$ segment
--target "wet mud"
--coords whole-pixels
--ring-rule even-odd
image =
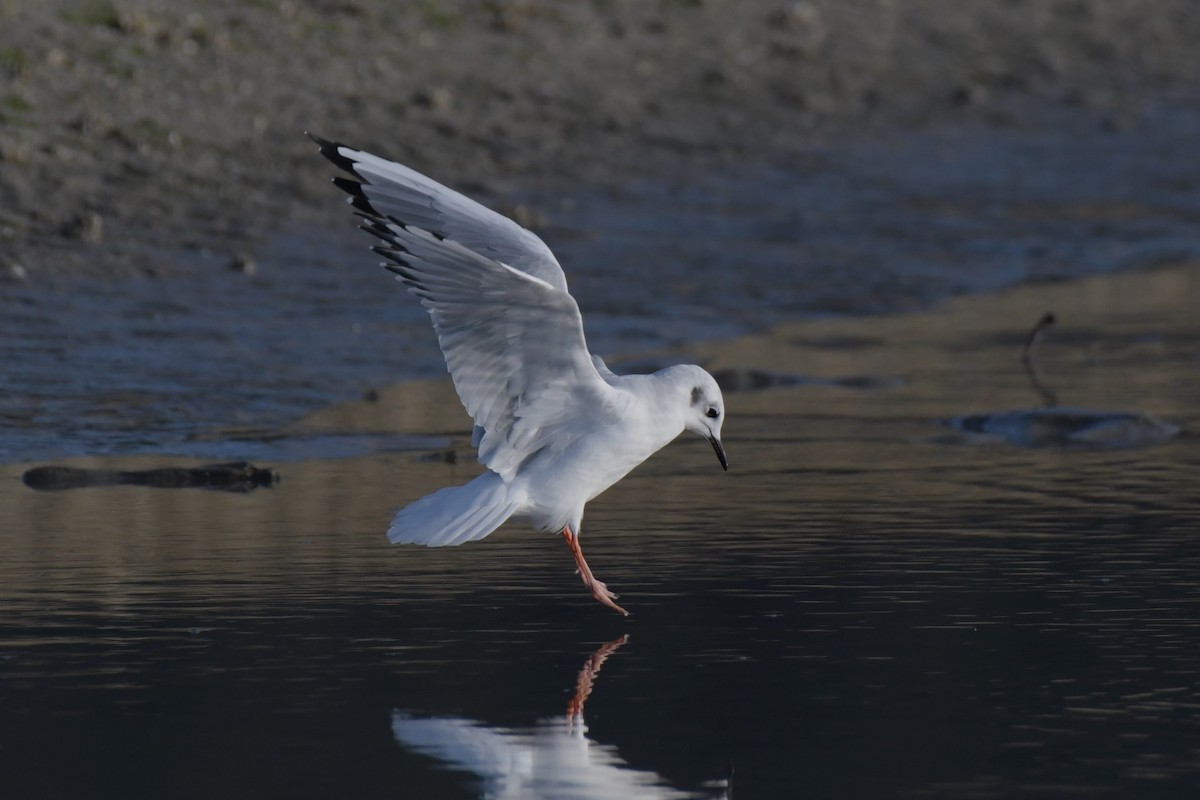
[[[520,190],[624,182],[649,175],[655,182],[753,163],[806,162],[812,145],[960,125],[991,131],[1114,132],[1153,128],[1156,106],[1192,107],[1200,73],[1200,25],[1191,0],[1040,0],[1036,2],[845,0],[724,0],[588,3],[392,3],[375,0],[305,3],[210,0],[187,9],[156,0],[0,2],[0,277],[43,285],[70,277],[111,278],[262,270],[262,245],[287,220],[331,229],[336,216],[321,181],[312,179],[308,131],[390,155],[442,179],[517,209],[525,200]],[[172,247],[213,258],[162,258]],[[534,220],[546,210],[535,205],[524,210]],[[1118,214],[1141,213],[1135,206],[1109,209]]]
[[[696,174],[683,181],[531,192],[527,200],[543,214],[537,230],[556,251],[583,312],[590,347],[617,365],[679,360],[693,342],[735,338],[798,318],[843,317],[922,309],[959,294],[1143,268],[1195,258],[1200,237],[1200,173],[1190,153],[1200,133],[1200,118],[1185,108],[1163,109],[1152,125],[1134,131],[1042,134],[953,129],[814,149],[812,162],[784,168],[756,165]],[[224,269],[218,252],[162,251],[159,258],[195,261],[197,273],[169,279],[73,282],[59,287],[8,285],[0,295],[0,362],[7,391],[0,401],[0,460],[16,460],[92,454],[170,453],[225,460],[352,454],[351,443],[332,435],[285,454],[255,446],[214,445],[214,430],[274,428],[328,403],[365,395],[399,380],[433,378],[445,371],[424,311],[377,264],[344,206],[332,228],[285,228],[256,253],[254,274]],[[786,374],[728,372],[730,386],[815,378],[805,363]],[[314,151],[307,167],[337,208],[339,192],[325,183],[331,173]],[[1015,333],[1045,310],[1039,306],[1010,321]],[[856,331],[827,346],[856,347]],[[375,447],[405,447],[404,441],[382,438]],[[838,380],[873,380],[849,373]]]

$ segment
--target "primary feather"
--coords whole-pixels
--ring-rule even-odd
[[[374,248],[429,312],[458,395],[477,426],[474,438],[481,462],[509,481],[523,462],[547,443],[551,430],[577,415],[597,414],[605,404],[610,372],[587,349],[579,307],[566,289],[565,276],[547,246],[532,232],[410,169],[351,148],[317,139],[325,155],[360,179],[338,181],[366,221],[363,227],[383,242]],[[538,414],[528,413],[536,403]]]

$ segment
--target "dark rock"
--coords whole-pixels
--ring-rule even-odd
[[[37,490],[48,491],[121,485],[134,485],[158,488],[206,488],[245,492],[261,487],[270,487],[279,482],[279,475],[273,470],[241,461],[203,465],[199,467],[171,467],[131,471],[50,466],[33,468],[25,472],[23,480],[26,485]]]
[[[1180,426],[1140,412],[1104,411],[1055,407],[960,416],[949,421],[950,426],[962,432],[1019,446],[1036,447],[1089,446],[1096,447],[1138,447],[1154,445],[1169,440],[1181,432]]]

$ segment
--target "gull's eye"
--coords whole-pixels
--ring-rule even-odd
[[[714,418],[714,419],[718,417],[720,412],[715,408],[709,407],[706,412],[706,416],[709,418]]]

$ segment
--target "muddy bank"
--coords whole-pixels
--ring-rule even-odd
[[[445,374],[425,313],[378,270],[304,128],[344,139],[406,161],[516,216],[543,236],[564,264],[594,351],[609,357],[655,350],[680,353],[699,340],[734,340],[798,318],[920,310],[953,295],[1200,258],[1200,118],[1194,98],[1196,20],[1185,3],[1091,3],[695,2],[572,4],[209,3],[185,15],[163,2],[4,3],[0,0],[0,380],[0,461],[169,450],[215,461],[256,457],[211,432],[266,429],[397,381]],[[322,453],[360,454],[357,443],[325,437]],[[393,438],[370,445],[405,447]]]
[[[1200,22],[1189,0],[1043,0],[1027,2],[694,0],[685,2],[541,3],[241,2],[210,0],[185,13],[164,0],[95,0],[24,3],[0,2],[0,272],[14,280],[171,273],[216,268],[253,270],[261,235],[296,220],[329,224],[338,211],[302,130],[309,129],[382,151],[461,186],[506,199],[515,180],[529,187],[703,171],[720,164],[793,158],[811,144],[949,124],[1059,129],[1058,109],[1083,110],[1072,125],[1137,130],[1147,105],[1196,87]],[[180,248],[212,259],[163,254]]]
[[[612,185],[530,190],[524,195],[540,215],[538,229],[559,256],[583,314],[590,348],[609,359],[655,350],[683,356],[696,341],[733,340],[801,318],[837,316],[858,327],[861,315],[929,309],[952,295],[992,291],[1027,282],[1069,281],[1084,275],[1127,271],[1200,258],[1200,163],[1192,157],[1200,132],[1200,114],[1159,106],[1140,131],[1051,132],[958,130],[895,135],[883,142],[813,146],[802,164],[729,166],[675,181],[645,178]],[[13,461],[87,454],[175,451],[213,460],[259,459],[242,441],[214,441],[212,430],[272,428],[329,403],[355,398],[397,381],[444,375],[444,363],[424,310],[382,271],[315,154],[312,167],[336,214],[333,227],[292,225],[263,239],[254,251],[254,270],[233,271],[218,250],[161,249],[184,270],[168,279],[71,279],[58,287],[34,281],[9,284],[0,295],[0,460]],[[1046,309],[1034,307],[1010,323],[1023,333]],[[358,453],[361,447],[325,438],[321,452]]]

